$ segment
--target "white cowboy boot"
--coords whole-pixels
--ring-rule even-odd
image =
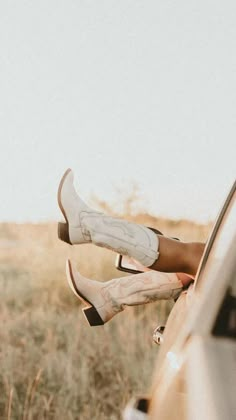
[[[88,279],[84,277],[75,269],[70,260],[67,260],[66,267],[67,278],[70,286],[75,295],[87,305],[83,310],[88,322],[92,326],[102,325],[108,321],[116,314],[124,310],[125,306],[132,306],[149,303],[161,299],[174,299],[178,297],[183,287],[182,283],[174,273],[163,273],[151,270],[147,272],[115,279],[105,282],[100,282]]]
[[[95,211],[87,206],[78,195],[75,189],[73,173],[69,168],[63,176],[58,189],[58,203],[67,223],[58,223],[58,235],[60,239],[71,244],[79,244],[91,242],[96,245],[110,249],[123,255],[127,255],[141,262],[143,266],[150,267],[158,258],[159,254],[158,250],[159,246],[159,240],[157,235],[150,229],[144,226],[106,215],[100,212]]]

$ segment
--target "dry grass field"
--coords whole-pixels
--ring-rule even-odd
[[[72,293],[66,283],[65,270],[65,260],[69,257],[73,259],[84,275],[99,280],[107,280],[121,275],[114,267],[115,255],[109,251],[89,245],[72,247],[57,240],[57,224],[0,224],[0,360],[0,419],[29,420],[55,419],[60,420],[106,420],[120,419],[122,409],[131,396],[148,390],[151,380],[158,348],[152,341],[152,332],[156,325],[165,322],[173,302],[161,302],[133,308],[128,308],[103,327],[89,327],[80,310],[80,303]],[[149,226],[156,227],[168,235],[178,237],[184,240],[205,240],[209,233],[210,226],[199,225],[186,221],[173,221],[155,218],[149,215],[140,214],[131,218]]]

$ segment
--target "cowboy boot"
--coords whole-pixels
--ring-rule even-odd
[[[183,287],[182,283],[174,273],[163,273],[151,270],[142,273],[115,279],[105,282],[90,280],[82,276],[75,268],[71,261],[67,259],[66,268],[67,279],[70,286],[75,295],[87,305],[82,310],[88,322],[91,326],[95,326],[102,325],[108,321],[118,313],[124,310],[125,306],[133,306],[153,302],[162,299],[176,299],[179,295]]]
[[[159,256],[158,247],[159,249],[159,240],[157,234],[150,228],[106,215],[90,208],[78,195],[75,189],[73,172],[69,168],[65,173],[61,180],[58,191],[58,203],[66,222],[58,224],[58,235],[60,239],[68,243],[73,244],[93,243],[93,244],[110,249],[120,254],[129,256],[139,261],[143,266],[148,267],[152,266]]]

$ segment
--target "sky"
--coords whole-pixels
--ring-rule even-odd
[[[229,189],[235,179],[236,141],[236,1],[200,0],[161,0],[63,0],[0,1],[0,192],[0,221],[38,221],[55,220],[61,217],[57,204],[56,193],[61,176],[68,167],[74,169],[81,196],[90,203],[93,195],[115,207],[122,196],[127,197],[135,184],[138,188],[138,202],[135,210],[142,209],[162,217],[185,218],[202,222],[214,220]]]

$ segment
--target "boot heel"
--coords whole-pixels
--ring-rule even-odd
[[[63,241],[67,243],[72,245],[71,240],[70,242],[69,231],[69,227],[68,223],[64,223],[60,222],[58,224],[58,238]]]
[[[90,325],[91,326],[95,326],[104,325],[104,322],[95,308],[95,307],[92,306],[88,308],[83,308],[82,310],[87,320]]]

